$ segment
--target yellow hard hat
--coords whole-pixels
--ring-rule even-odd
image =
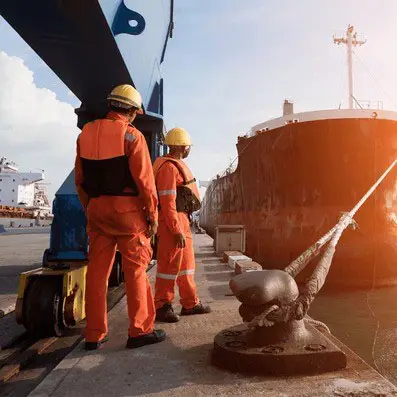
[[[115,87],[109,95],[107,99],[112,103],[112,105],[120,107],[126,109],[133,107],[139,109],[138,113],[143,113],[141,107],[142,109],[142,98],[140,94],[133,86],[126,84],[120,85]]]
[[[192,146],[191,140],[189,135],[187,131],[185,129],[181,128],[172,128],[167,134],[165,138],[165,144],[169,146]]]

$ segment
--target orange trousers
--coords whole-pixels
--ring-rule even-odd
[[[174,235],[170,232],[165,223],[160,221],[158,233],[157,264],[157,271],[155,289],[155,305],[156,309],[160,308],[166,303],[172,303],[175,293],[175,283],[179,286],[180,304],[187,309],[194,308],[199,302],[194,279],[195,265],[193,242],[191,235],[186,237],[186,246],[184,249],[176,248]]]
[[[128,211],[129,207],[125,208],[113,204],[111,197],[102,197],[90,201],[87,212],[89,243],[89,260],[86,277],[86,295],[85,299],[86,317],[86,324],[84,335],[87,341],[94,342],[101,340],[108,332],[107,317],[107,292],[108,280],[112,268],[117,247],[122,256],[122,265],[125,279],[129,322],[128,335],[134,337],[153,332],[155,316],[155,311],[152,293],[146,271],[152,255],[152,250],[150,244],[150,239],[146,237],[147,224],[143,211]]]

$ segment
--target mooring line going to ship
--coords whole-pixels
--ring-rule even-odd
[[[395,166],[397,162],[397,158],[393,162],[372,187],[371,187],[350,212],[346,213],[343,213],[338,223],[324,235],[315,243],[305,251],[287,267],[284,270],[294,278],[300,271],[304,269],[309,262],[316,256],[317,256],[323,246],[331,240],[337,231],[343,227],[342,233],[348,226],[355,223],[353,218],[356,213],[376,189],[383,180]]]
[[[397,158],[392,163],[353,208],[350,212],[343,213],[338,223],[315,243],[305,251],[287,267],[284,270],[293,277],[296,277],[307,265],[311,260],[319,254],[323,246],[329,242],[323,255],[309,279],[304,286],[303,291],[296,300],[292,304],[283,306],[273,305],[270,309],[258,316],[249,323],[249,326],[256,326],[259,320],[266,326],[274,325],[277,322],[282,322],[297,319],[305,319],[310,322],[312,320],[305,317],[310,305],[324,284],[332,262],[336,247],[343,232],[348,226],[356,224],[353,217],[370,196],[374,193],[380,184],[397,164]],[[326,328],[325,324],[321,325]]]

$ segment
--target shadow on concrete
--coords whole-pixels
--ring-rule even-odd
[[[213,258],[211,259],[205,259],[201,261],[201,263],[206,264],[219,265],[217,264],[223,263],[225,265],[221,260],[220,258]],[[208,256],[205,257],[208,258]]]
[[[15,314],[16,313],[12,312],[7,314],[0,318],[0,350],[5,348],[24,333],[25,329],[23,326],[16,323]],[[0,357],[0,366],[2,362],[2,360]],[[0,317],[1,315],[2,310],[0,310]]]
[[[57,350],[37,355],[29,363],[26,367],[24,367],[21,376],[11,380],[0,387],[0,396],[17,397],[26,396],[40,384],[52,369],[56,367],[57,363],[67,356],[70,352],[70,348],[59,348]],[[24,371],[29,376],[23,376]]]
[[[8,277],[0,277],[0,295],[6,295],[17,294],[18,284],[19,280],[18,276],[12,276]],[[0,297],[0,305],[1,307],[3,302],[1,300],[2,298]]]
[[[230,272],[231,270],[228,266],[222,263],[218,264],[212,265],[205,265],[204,267],[204,271],[207,272]]]
[[[213,254],[209,253],[195,253],[195,258],[197,259],[204,258],[208,259],[211,258],[211,260],[215,260],[222,259],[214,253]]]
[[[0,266],[0,277],[5,277],[18,275],[23,272],[38,268],[41,268],[42,264],[40,263],[36,262],[28,265],[8,265]]]
[[[40,268],[41,264],[37,263],[33,263],[35,264],[20,266],[0,266],[0,295],[16,294],[18,286],[19,280],[19,274],[32,269]]]
[[[232,298],[235,299],[228,285],[227,283],[221,285],[209,286],[208,289],[210,295],[213,300],[224,300],[228,298]]]
[[[225,272],[213,273],[209,273],[205,274],[206,279],[209,281],[213,281],[229,283],[230,279],[233,277],[234,273],[231,271],[223,271]]]
[[[160,393],[170,394],[174,391],[178,396],[182,395],[180,388],[184,387],[184,395],[196,395],[198,384],[206,388],[213,385],[218,387],[230,383],[230,373],[212,365],[211,359],[213,343],[205,344],[185,349],[175,346],[170,339],[158,345],[129,351],[124,348],[124,341],[117,346],[90,353],[85,352],[80,346],[71,359],[77,358],[72,370],[57,368],[47,378],[54,378],[53,382],[41,385],[46,387],[32,396],[44,395],[59,396],[88,395],[91,391],[96,397],[105,396],[119,396],[123,395],[134,396],[150,395]],[[78,359],[85,356],[92,356],[92,360],[85,359],[85,362],[90,361],[91,365],[78,364]],[[133,362],[131,355],[136,357],[136,364],[129,366],[125,364]],[[116,355],[124,365],[115,365]],[[125,360],[121,359],[125,355],[130,356]],[[236,386],[240,380],[235,378]]]

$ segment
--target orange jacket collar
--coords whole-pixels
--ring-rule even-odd
[[[106,118],[114,120],[118,120],[122,121],[126,123],[129,123],[129,120],[127,116],[125,115],[123,115],[114,111],[110,111],[107,115]]]

